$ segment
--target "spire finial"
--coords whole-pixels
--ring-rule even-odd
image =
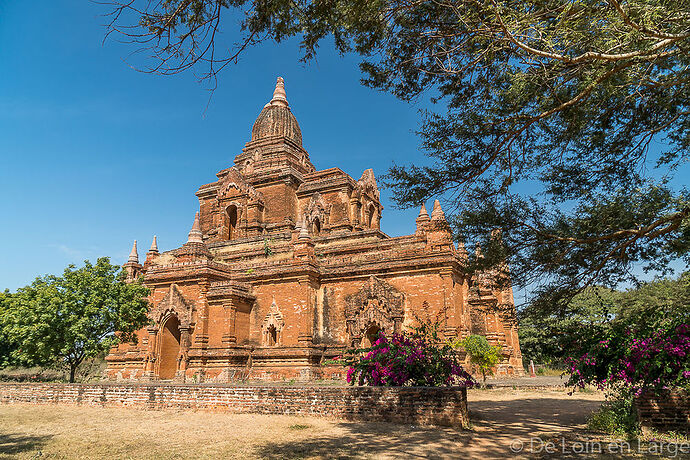
[[[188,243],[203,243],[199,220],[199,214],[200,213],[196,212],[193,226],[188,235]]]
[[[286,107],[288,106],[288,102],[286,98],[286,94],[284,85],[284,81],[282,77],[278,77],[276,85],[270,105],[277,105]]]
[[[157,236],[155,235],[154,234],[153,239],[151,246],[149,250],[150,253],[157,253],[159,252],[157,244]]]
[[[137,240],[134,240],[133,246],[128,259],[128,263],[133,263],[137,264],[139,263],[137,247]]]
[[[445,220],[445,215],[441,207],[440,203],[438,199],[437,198],[434,202],[433,211],[432,209],[431,219],[435,221]]]

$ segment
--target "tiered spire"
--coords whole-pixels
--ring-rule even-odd
[[[434,204],[431,216],[431,220],[434,221],[445,221],[445,215],[441,207],[440,203],[438,199],[434,200]]]
[[[303,240],[311,238],[310,237],[307,226],[306,218],[304,218],[301,223],[300,226],[300,231],[298,237],[299,240]]]
[[[188,235],[188,243],[203,243],[202,234],[200,227],[199,217],[199,213],[196,211],[194,222],[191,230]]]
[[[150,248],[148,252],[151,253],[159,253],[158,247],[157,244],[157,237],[155,234],[153,237],[153,240]]]
[[[133,246],[128,259],[128,263],[131,263],[138,264],[139,262],[137,247],[137,240],[134,240]]]
[[[430,220],[429,215],[426,208],[424,203],[422,203],[417,221],[420,222],[426,222]]]

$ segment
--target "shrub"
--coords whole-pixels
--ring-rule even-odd
[[[462,347],[466,351],[470,358],[470,362],[476,366],[482,375],[484,384],[485,384],[487,375],[493,375],[493,370],[500,362],[502,358],[501,353],[501,348],[497,346],[492,346],[484,336],[476,335],[471,335],[458,342],[458,345]]]
[[[577,358],[568,359],[571,385],[582,387],[587,384],[593,384],[602,389],[625,389],[637,394],[647,391],[671,388],[687,388],[690,380],[690,325],[680,324],[641,334],[629,327],[615,325],[597,342],[588,347],[584,353]]]
[[[639,430],[633,405],[634,396],[647,392],[656,392],[663,389],[690,388],[690,327],[682,318],[677,321],[663,321],[655,329],[635,327],[621,322],[615,322],[607,328],[595,331],[599,335],[598,339],[590,330],[589,339],[583,338],[583,348],[578,358],[568,358],[570,378],[568,385],[583,388],[587,385],[595,385],[600,389],[608,391],[611,399],[603,405],[601,410],[593,415],[589,422],[591,427],[615,434],[626,433],[635,433]]]
[[[616,397],[603,403],[601,407],[589,417],[587,424],[588,428],[595,431],[599,431],[618,436],[623,436],[627,434],[635,434],[639,430],[637,420],[633,406],[633,399],[630,397]]]

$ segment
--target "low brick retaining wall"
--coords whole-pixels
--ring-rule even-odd
[[[461,427],[467,426],[468,420],[466,387],[443,388],[429,387],[352,387],[348,386],[328,387],[305,386],[285,387],[204,385],[110,384],[0,383],[0,403],[61,404],[150,409],[184,409],[222,411],[239,413],[324,416],[359,421],[380,421],[409,424],[454,426]]]
[[[653,428],[660,431],[673,431],[679,433],[690,434],[690,393],[681,391],[669,391],[656,394],[649,393],[635,398],[635,405],[640,423],[643,428]]]

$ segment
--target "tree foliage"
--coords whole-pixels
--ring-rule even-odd
[[[0,324],[3,334],[17,347],[10,352],[15,360],[32,365],[64,364],[70,370],[70,382],[73,382],[77,368],[85,359],[102,353],[119,340],[128,341],[136,340],[134,332],[147,323],[148,299],[148,289],[139,282],[126,283],[118,266],[111,265],[108,258],[99,258],[95,265],[86,261],[83,267],[68,266],[61,277],[50,275],[37,278],[31,285],[18,289],[0,311]]]
[[[651,336],[659,330],[669,330],[681,324],[690,323],[690,272],[686,272],[675,278],[661,279],[645,283],[625,291],[617,291],[595,286],[589,288],[574,297],[560,313],[546,313],[538,306],[528,306],[519,312],[520,336],[520,344],[524,359],[556,367],[564,367],[564,359],[576,355],[580,350],[595,346],[614,329],[619,330],[634,329],[641,337]]]
[[[618,311],[618,301],[621,297],[619,292],[603,288],[599,286],[593,286],[576,295],[560,312],[546,312],[538,305],[529,305],[518,312],[520,346],[523,358],[527,364],[531,361],[555,368],[563,368],[565,359],[573,349],[578,340],[582,329],[591,329],[600,325]]]
[[[14,343],[12,343],[3,331],[2,323],[0,322],[0,369],[12,363],[12,352],[16,347]],[[3,317],[3,313],[9,306],[11,295],[7,289],[5,292],[0,292],[0,321]]]
[[[497,346],[492,346],[484,336],[476,335],[471,335],[458,342],[458,345],[463,348],[470,357],[470,361],[479,371],[482,375],[484,385],[486,382],[487,375],[493,375],[493,369],[500,363],[502,358],[501,353],[501,348]]]
[[[650,270],[666,270],[669,261],[683,256],[687,262],[690,245],[690,201],[687,190],[677,190],[669,184],[677,167],[687,161],[690,148],[690,4],[688,0],[528,0],[411,1],[387,0],[288,1],[284,0],[135,0],[114,6],[110,31],[126,35],[154,60],[149,72],[172,73],[203,66],[202,77],[214,78],[219,69],[235,60],[244,49],[261,41],[300,36],[306,60],[314,56],[322,39],[332,36],[339,52],[355,51],[363,56],[364,84],[392,93],[404,100],[430,96],[439,109],[425,113],[419,134],[430,160],[428,164],[392,167],[387,181],[399,206],[416,205],[434,195],[443,195],[453,206],[453,225],[459,239],[485,243],[489,248],[476,266],[495,266],[508,258],[515,287],[539,283],[537,302],[545,309],[563,308],[575,293],[594,283],[609,287],[636,278],[630,267],[641,265]],[[226,55],[216,53],[220,29],[239,39]],[[491,243],[489,231],[502,228],[502,244]]]

